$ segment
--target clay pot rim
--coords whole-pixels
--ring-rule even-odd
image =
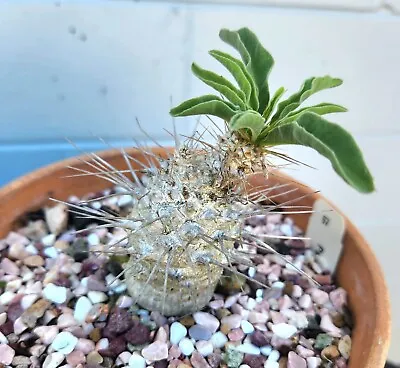
[[[367,361],[369,365],[365,368],[378,368],[384,366],[389,348],[391,333],[391,314],[389,294],[381,267],[370,246],[353,223],[349,219],[339,208],[326,198],[315,192],[310,195],[313,201],[321,197],[336,211],[344,218],[346,226],[346,235],[350,233],[357,238],[355,245],[359,253],[362,257],[371,276],[372,282],[371,289],[376,290],[379,297],[374,300],[375,309],[376,311],[373,326],[379,326],[379,335],[376,339],[376,345],[370,347]],[[0,188],[0,209],[3,198],[14,195],[20,190],[39,177],[49,177],[59,170],[64,169],[68,166],[75,166],[81,163],[81,159],[87,159],[87,155],[83,154],[62,160],[54,162],[39,168],[17,178]],[[100,156],[106,161],[110,158],[121,154],[120,150],[114,149],[96,151],[95,153]],[[309,193],[313,192],[311,187],[284,173],[277,170],[282,178],[293,182],[300,186],[306,188]],[[176,149],[173,147],[155,147],[150,149],[154,153],[164,157]],[[141,152],[134,148],[128,148],[127,153]],[[1,216],[0,218],[0,226],[2,225]]]

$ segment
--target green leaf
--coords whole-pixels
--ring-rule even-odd
[[[254,78],[258,91],[258,97],[259,105],[258,110],[261,114],[268,104],[269,100],[268,76],[274,64],[274,60],[270,53],[263,47],[254,33],[247,28],[242,28],[237,31],[231,31],[226,29],[222,29],[219,34],[221,39],[235,48],[240,54],[249,72]]]
[[[353,137],[348,132],[338,125],[330,122],[315,113],[309,112],[305,112],[296,121],[275,127],[259,144],[266,145],[275,145],[290,144],[301,145],[312,148],[330,160],[335,171],[342,177],[344,181],[358,190],[365,193],[374,191],[374,184],[373,179],[364,161],[363,156]]]
[[[323,115],[331,113],[345,112],[349,111],[344,107],[336,104],[326,103],[320,103],[320,104],[303,108],[299,110],[290,113],[285,117],[281,120],[278,121],[277,124],[282,124],[287,123],[293,121],[297,119],[303,114],[306,112],[313,112],[319,115]]]
[[[240,88],[244,93],[246,97],[246,103],[250,105],[250,107],[257,111],[258,107],[258,97],[257,95],[258,91],[254,81],[251,75],[250,75],[242,61],[226,53],[216,50],[212,50],[208,53],[218,61],[228,70],[229,70],[237,82]]]
[[[276,121],[281,119],[300,106],[300,104],[313,94],[320,91],[324,89],[333,88],[342,85],[342,80],[337,78],[333,78],[329,76],[324,76],[322,77],[313,77],[306,80],[299,91],[280,103],[279,103],[277,111],[272,118],[271,121]]]
[[[236,111],[235,106],[228,102],[223,100],[217,96],[213,95],[206,95],[190,99],[171,109],[170,114],[175,117],[206,114],[216,116],[228,121],[235,115]]]
[[[264,111],[262,115],[267,120],[274,109],[279,100],[285,91],[285,89],[284,87],[280,87],[275,93],[271,100],[270,101],[267,107]]]
[[[251,111],[241,112],[237,113],[231,120],[229,124],[230,130],[235,131],[240,131],[244,129],[251,131],[251,136],[250,141],[255,142],[258,136],[264,127],[265,125],[265,120],[260,114],[255,111]]]
[[[233,84],[223,77],[213,72],[200,68],[197,64],[193,63],[192,68],[193,73],[201,80],[219,92],[226,97],[229,101],[235,105],[238,105],[241,109],[245,110],[246,108],[245,102],[246,98],[244,93],[240,90],[236,88]]]

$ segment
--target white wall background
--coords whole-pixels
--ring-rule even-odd
[[[136,125],[135,118],[158,140],[171,144],[170,136],[163,128],[171,130],[172,122],[168,114],[171,96],[174,104],[209,90],[190,73],[191,61],[214,70],[220,68],[206,52],[213,48],[229,50],[218,38],[219,29],[247,26],[254,30],[276,61],[271,77],[273,90],[283,85],[293,92],[310,76],[328,74],[345,79],[343,86],[318,94],[314,100],[340,103],[349,108],[349,112],[330,116],[331,120],[341,123],[354,134],[375,177],[377,192],[371,195],[360,195],[338,179],[327,161],[308,149],[287,148],[288,152],[318,168],[314,170],[303,167],[289,173],[316,188],[333,201],[352,219],[373,247],[385,271],[391,294],[394,314],[391,359],[400,362],[400,311],[398,260],[400,256],[397,233],[400,223],[398,212],[400,204],[398,193],[400,143],[399,98],[400,74],[400,0],[358,0],[219,0],[170,2],[130,1],[0,1],[0,185],[40,166],[78,153],[63,139],[68,136],[88,150],[108,148],[93,137],[99,136],[116,146],[133,144],[131,137],[141,140],[145,138]],[[177,119],[179,132],[187,135],[193,128],[195,119]]]

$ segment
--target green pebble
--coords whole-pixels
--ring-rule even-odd
[[[333,337],[327,334],[319,334],[318,336],[317,334],[316,340],[314,346],[317,349],[323,349],[328,346],[332,344],[333,340]]]
[[[227,365],[230,368],[238,368],[241,364],[243,360],[244,356],[244,354],[238,351],[231,347],[228,347],[226,351],[222,356],[224,361]]]

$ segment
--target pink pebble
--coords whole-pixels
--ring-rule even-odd
[[[229,340],[234,341],[241,341],[244,337],[244,333],[241,328],[237,328],[233,330],[231,330],[228,334],[228,336]]]
[[[81,351],[76,350],[72,352],[66,357],[66,359],[67,363],[72,366],[75,367],[80,364],[82,364],[86,362],[85,354]]]
[[[287,368],[307,368],[307,364],[305,359],[301,357],[292,351],[290,351],[288,355],[288,357]]]
[[[80,351],[84,353],[85,354],[89,354],[90,352],[95,350],[96,348],[96,346],[94,342],[88,339],[83,338],[79,338],[76,346],[75,349]],[[101,341],[100,339],[98,343]],[[107,346],[108,348],[108,344],[107,342]],[[101,349],[96,349],[98,350],[100,350]],[[108,343],[108,338],[107,341]]]

